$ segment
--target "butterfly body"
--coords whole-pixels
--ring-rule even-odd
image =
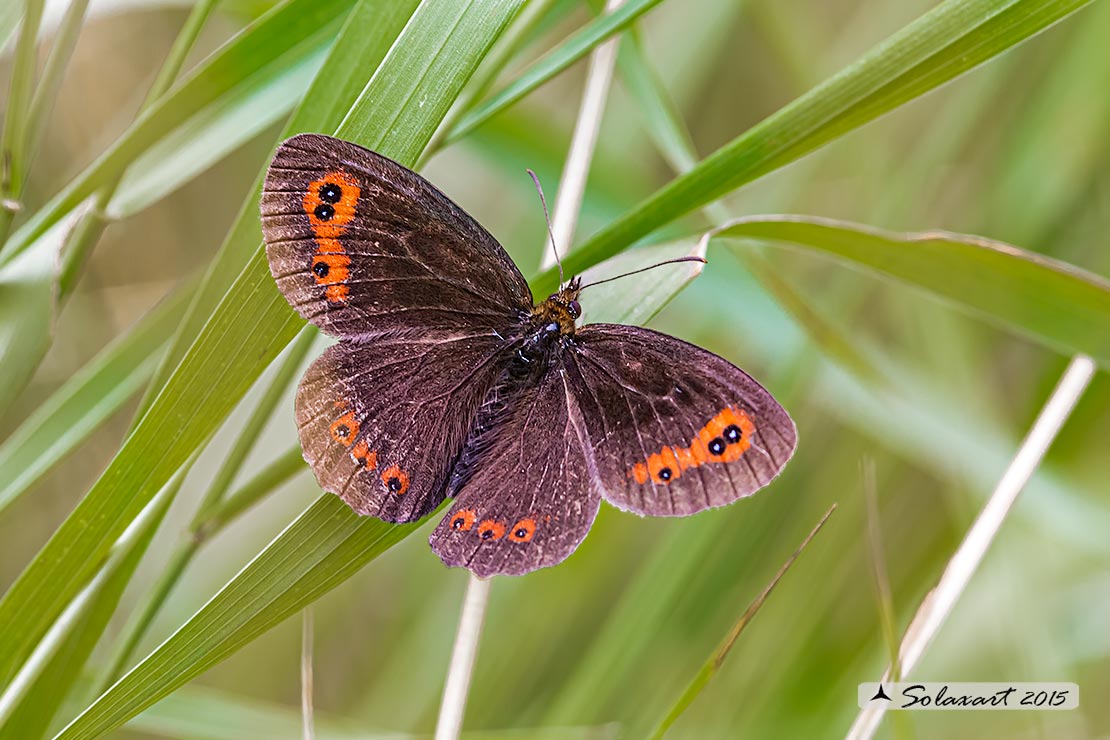
[[[336,493],[358,513],[396,522],[419,520],[449,497],[454,502],[431,536],[432,547],[446,564],[466,567],[478,575],[520,574],[564,560],[585,537],[603,498],[622,509],[650,515],[686,515],[749,495],[775,478],[793,452],[797,433],[788,415],[759,384],[729,362],[695,346],[650,330],[614,324],[579,325],[581,282],[576,279],[536,305],[522,275],[493,237],[425,179],[380,155],[331,137],[308,134],[292,138],[280,146],[267,175],[262,201],[263,228],[271,270],[285,297],[304,317],[340,339],[309,368],[297,394],[296,416],[304,454],[324,489]]]

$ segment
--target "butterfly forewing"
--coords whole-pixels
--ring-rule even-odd
[[[396,522],[415,521],[430,512],[444,499],[447,480],[469,430],[474,414],[499,374],[499,341],[495,335],[460,335],[430,339],[379,338],[371,342],[341,342],[329,348],[308,370],[299,388],[296,401],[296,416],[303,451],[322,488],[338,495],[358,513]]]
[[[301,315],[335,336],[366,338],[400,330],[445,331],[504,328],[533,306],[528,285],[504,250],[486,230],[425,179],[389,159],[351,143],[318,134],[300,134],[280,145],[266,176],[261,203],[262,227],[271,271],[286,299]]]
[[[498,574],[518,575],[559,563],[569,556],[585,537],[601,505],[597,479],[583,420],[560,369],[548,370],[537,385],[516,395],[512,413],[501,422],[499,431],[458,493],[454,504],[429,538],[432,548],[448,566],[464,566],[482,578]]]
[[[788,414],[761,385],[731,363],[703,349],[651,330],[621,325],[595,324],[578,329],[567,362],[567,377],[586,420],[601,489],[606,500],[620,508],[642,514],[661,516],[686,515],[732,502],[768,484],[780,472],[795,449],[796,429]]]

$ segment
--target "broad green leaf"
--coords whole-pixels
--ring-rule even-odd
[[[58,462],[64,459],[96,429],[122,407],[150,377],[158,360],[158,350],[163,347],[177,322],[195,282],[178,289],[71,377],[23,422],[0,446],[0,511],[25,492]]]
[[[463,117],[445,139],[447,145],[461,138],[493,116],[511,105],[582,58],[603,41],[621,31],[643,14],[657,5],[662,0],[629,0],[612,12],[594,19],[532,65],[504,89]]]
[[[42,618],[56,612],[77,589],[111,541],[163,483],[208,437],[272,359],[303,324],[279,295],[267,268],[263,250],[257,245],[249,262],[128,441],[93,488],[0,603],[0,654],[16,666],[40,632]],[[392,47],[405,50],[387,57],[368,85],[362,100],[374,100],[373,113],[389,124],[366,143],[391,156],[406,152],[414,159],[423,143],[412,141],[416,135],[426,142],[472,70],[520,4],[507,0],[464,12],[471,4],[455,5],[455,13],[448,13],[442,4],[421,6]],[[413,82],[410,67],[400,67],[399,58],[408,66],[419,51],[426,62],[426,75]],[[304,551],[304,563],[311,563],[311,555]]]
[[[253,93],[270,85],[280,85],[283,77],[299,74],[303,63],[330,45],[354,0],[335,0],[326,4],[308,0],[289,0],[260,19],[215,52],[191,75],[143,112],[135,122],[120,138],[14,233],[0,254],[0,258],[7,260],[34,242],[48,228],[103,186],[112,183],[141,155],[173,132],[187,125],[203,126],[213,107],[229,106],[233,111],[237,100],[250,101]]]
[[[700,162],[694,169],[675,179],[568,255],[563,268],[573,274],[615,253],[662,226],[729,193],[739,187],[781,167],[983,63],[1088,4],[1091,0],[947,0],[823,83],[747,131]],[[541,293],[557,282],[557,273],[548,271],[539,283]]]
[[[942,232],[894,233],[846,222],[803,216],[754,216],[735,221],[716,232],[719,237],[764,239],[810,247],[915,285],[993,321],[1016,329],[1064,352],[1089,354],[1105,367],[1110,367],[1110,280],[1058,261],[1005,244],[977,237]]]

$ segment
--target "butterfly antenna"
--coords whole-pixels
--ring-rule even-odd
[[[542,187],[535,172],[530,169],[526,169],[532,179],[539,195],[543,209],[553,253],[559,270],[560,278],[560,288],[564,283],[564,278],[563,269],[556,245],[548,209]]]
[[[663,261],[643,268],[580,286],[580,290],[605,283],[636,274],[662,266],[670,264],[690,262],[696,262],[706,264],[707,260],[699,256],[687,256]]]

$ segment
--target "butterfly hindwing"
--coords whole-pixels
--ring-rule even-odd
[[[267,174],[261,201],[262,227],[271,271],[283,295],[301,315],[335,336],[366,338],[400,330],[504,328],[533,306],[526,281],[502,247],[485,229],[424,178],[389,159],[351,143],[320,134],[300,134],[280,144]]]
[[[786,412],[762,386],[733,364],[699,347],[647,329],[621,325],[593,324],[578,329],[567,363],[567,377],[586,420],[604,498],[619,508],[642,514],[660,516],[686,515],[734,501],[768,484],[780,472],[794,451],[797,430]]]
[[[446,565],[466,567],[481,578],[499,574],[518,575],[561,562],[573,552],[586,535],[601,505],[594,465],[587,441],[583,419],[560,368],[551,368],[534,384],[514,396],[511,414],[500,421],[482,455],[457,493],[455,502],[431,535],[430,544]]]
[[[500,342],[495,335],[461,335],[431,339],[380,338],[368,343],[342,341],[328,349],[308,370],[296,394],[296,416],[303,452],[323,489],[338,494],[357,513],[396,522],[415,521],[430,512],[444,499],[447,481],[477,410],[499,374]]]

